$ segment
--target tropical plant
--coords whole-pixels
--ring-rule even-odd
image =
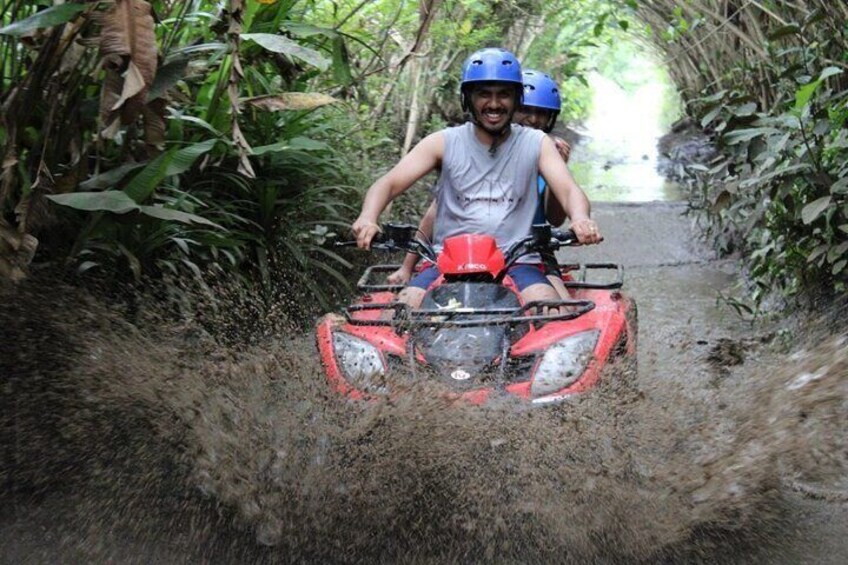
[[[332,221],[342,221],[350,197],[344,189],[320,188],[329,185],[339,186],[338,158],[330,157],[329,144],[310,140],[309,134],[326,135],[325,118],[310,119],[320,107],[336,101],[325,94],[305,92],[309,78],[330,67],[332,58],[282,34],[291,29],[317,30],[293,19],[292,2],[267,3],[231,1],[226,12],[218,12],[216,2],[146,2],[142,0],[119,0],[113,3],[76,1],[55,6],[15,3],[2,14],[3,83],[1,93],[4,111],[0,140],[6,153],[0,193],[3,267],[8,275],[22,276],[38,242],[33,236],[57,210],[46,205],[49,201],[76,211],[61,216],[74,234],[71,246],[57,242],[46,253],[67,256],[82,271],[124,269],[135,278],[183,269],[199,279],[209,267],[247,273],[255,267],[266,281],[270,275],[261,257],[275,257],[281,241],[291,242],[290,250],[305,278],[317,269],[339,280],[347,261],[312,244],[309,238],[322,214],[333,213]],[[336,57],[336,74],[344,74],[346,61]],[[206,190],[212,174],[217,175],[214,192]],[[339,39],[324,50],[344,48]],[[23,104],[36,111],[22,112]],[[154,9],[162,22],[154,22]]]
[[[752,297],[757,306],[769,295],[800,296],[811,290],[842,291],[848,282],[848,218],[845,121],[848,86],[845,25],[848,12],[843,4],[791,1],[768,5],[749,2],[739,6],[714,1],[680,2],[653,0],[638,3],[637,13],[652,25],[655,43],[666,53],[675,81],[686,89],[690,113],[699,117],[700,125],[712,133],[724,156],[708,167],[700,167],[694,206],[703,214],[718,250],[743,251],[752,281]]]

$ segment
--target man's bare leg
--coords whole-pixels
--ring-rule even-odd
[[[557,301],[561,300],[559,295],[557,292],[550,284],[538,283],[527,287],[520,293],[526,303],[534,301]],[[547,307],[544,313],[557,313],[555,308],[553,312],[549,312]]]
[[[398,295],[398,301],[406,304],[415,309],[419,308],[423,300],[424,295],[426,294],[426,290],[416,287],[406,286]]]
[[[548,275],[547,278],[556,291],[559,296],[559,300],[568,300],[572,298],[561,277],[552,275]]]

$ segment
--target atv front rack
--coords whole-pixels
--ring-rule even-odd
[[[613,263],[567,263],[558,265],[561,273],[576,275],[574,280],[563,280],[563,284],[567,288],[594,289],[604,289],[608,290],[619,289],[624,285],[624,271],[622,265]],[[587,274],[591,271],[600,271],[598,270],[616,271],[614,280],[603,282],[594,282],[587,279]]]
[[[497,308],[477,309],[467,308],[445,309],[420,309],[414,310],[406,304],[399,302],[375,304],[358,304],[347,306],[344,311],[347,322],[357,326],[386,326],[405,330],[423,327],[451,327],[514,326],[532,322],[550,322],[571,320],[583,315],[595,308],[595,303],[589,300],[558,300],[556,301],[532,301],[518,308]],[[364,319],[355,317],[355,312],[376,311],[393,311],[393,316],[389,319]],[[548,314],[537,314],[527,315],[528,312],[537,311],[542,308],[558,308],[560,312]],[[454,319],[460,317],[464,319]]]
[[[380,292],[384,291],[393,292],[397,292],[405,288],[406,284],[377,284],[372,282],[372,278],[374,274],[383,273],[392,273],[401,266],[397,264],[379,264],[367,267],[357,283],[357,289],[362,292]]]

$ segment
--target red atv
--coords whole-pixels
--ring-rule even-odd
[[[328,314],[317,322],[318,347],[329,382],[338,392],[356,400],[391,393],[410,380],[431,379],[441,382],[454,394],[473,403],[483,403],[495,395],[512,395],[538,404],[558,401],[593,387],[606,364],[616,359],[635,362],[636,310],[634,302],[619,292],[623,282],[623,269],[617,264],[557,264],[570,298],[566,300],[524,303],[506,270],[520,258],[535,253],[552,255],[557,248],[578,244],[574,232],[553,230],[547,225],[534,226],[531,234],[502,253],[489,235],[464,235],[448,238],[438,255],[429,244],[415,239],[416,226],[388,224],[372,243],[372,248],[390,251],[410,251],[438,266],[441,276],[429,287],[419,310],[396,301],[401,286],[378,283],[398,265],[377,265],[367,268],[359,282],[360,300],[344,309],[344,316]],[[601,272],[612,273],[609,281],[591,282]]]

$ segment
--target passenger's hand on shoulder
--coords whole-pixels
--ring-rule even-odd
[[[571,152],[571,148],[570,144],[563,139],[559,137],[555,136],[551,136],[555,144],[557,150],[565,162],[568,163],[570,156]]]

